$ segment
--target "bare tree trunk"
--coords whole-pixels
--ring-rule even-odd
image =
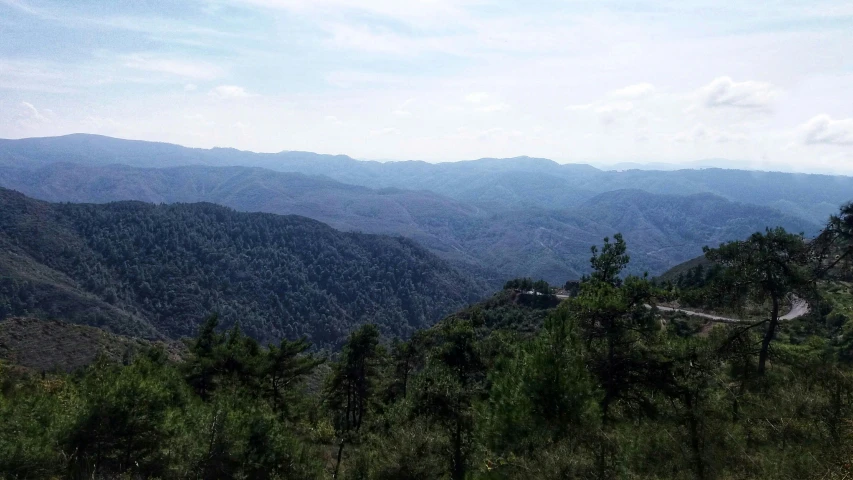
[[[343,438],[341,438],[339,445],[339,451],[338,449],[337,459],[333,476],[333,480],[338,478],[339,468],[342,458],[342,454],[344,447],[345,443]]]
[[[696,477],[700,480],[705,480],[705,467],[702,452],[702,446],[699,431],[698,420],[694,406],[692,393],[686,394],[686,406],[688,410],[688,419],[690,438],[690,444],[694,459],[695,471]]]
[[[765,373],[766,367],[766,361],[768,356],[770,343],[774,338],[779,321],[779,299],[774,296],[770,322],[769,323],[763,339],[759,356],[758,375],[762,377]]]
[[[605,383],[605,395],[602,404],[602,422],[605,426],[609,424],[609,407],[615,396],[615,389],[613,375],[614,375],[615,351],[614,339],[612,334],[608,332],[608,348],[607,371],[607,375]]]
[[[453,456],[452,480],[464,480],[465,476],[465,471],[464,458],[462,450],[462,432],[461,419],[457,418],[456,423],[453,440],[453,447],[454,449]]]

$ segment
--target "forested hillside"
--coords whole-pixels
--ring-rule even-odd
[[[264,347],[235,327],[225,330],[214,316],[203,325],[181,359],[169,361],[163,349],[146,349],[117,363],[104,358],[75,374],[43,375],[0,367],[0,475],[17,478],[132,476],[144,478],[395,479],[449,478],[454,480],[651,478],[658,479],[848,479],[853,451],[853,331],[849,283],[824,293],[812,287],[853,276],[853,206],[847,206],[813,242],[780,229],[769,229],[705,252],[720,269],[703,287],[714,298],[763,310],[763,318],[719,325],[655,309],[660,302],[679,300],[687,290],[671,283],[656,284],[646,278],[623,275],[631,260],[621,234],[596,246],[590,260],[591,274],[573,286],[573,296],[560,301],[544,283],[518,278],[492,298],[459,311],[404,341],[384,339],[377,327],[368,323],[351,333],[340,352],[326,357],[311,353],[307,341],[285,341]],[[780,320],[779,301],[792,294],[821,306],[793,320]]]
[[[427,191],[390,189],[378,190],[341,183],[328,178],[254,168],[189,166],[164,169],[141,169],[122,166],[84,166],[72,164],[53,164],[33,169],[0,167],[0,185],[16,189],[34,197],[51,201],[104,202],[120,200],[139,200],[157,203],[210,201],[240,210],[303,215],[345,230],[400,235],[413,239],[463,270],[467,277],[480,278],[496,289],[508,278],[527,276],[560,283],[588,272],[588,247],[600,238],[622,232],[629,241],[633,273],[658,274],[680,262],[700,254],[702,247],[746,236],[756,230],[780,225],[790,230],[812,234],[818,230],[818,224],[765,207],[735,203],[707,193],[687,196],[653,194],[634,189],[599,194],[572,208],[549,209],[542,206],[504,210],[494,209],[494,202],[467,203]],[[550,190],[540,190],[530,183],[530,199],[563,189],[570,195],[574,189],[555,183]],[[479,161],[494,168],[510,168],[512,161]],[[490,194],[499,197],[510,194],[497,189]]]
[[[151,338],[191,336],[205,316],[217,311],[226,325],[238,322],[249,335],[263,341],[306,336],[319,346],[335,345],[352,328],[367,321],[378,323],[387,335],[408,335],[484,294],[484,287],[462,276],[454,269],[408,239],[339,232],[323,224],[302,217],[239,213],[227,208],[209,204],[152,205],[135,201],[102,205],[43,203],[8,190],[0,190],[0,317],[34,315],[100,326],[115,332]]]
[[[152,348],[162,348],[171,360],[178,361],[187,353],[185,347],[180,341],[154,342],[138,338],[115,335],[95,327],[72,324],[56,320],[44,320],[32,318],[11,317],[0,321],[0,361],[35,371],[58,372],[72,372],[95,363],[99,358],[112,362],[120,362],[125,361],[140,353]]]
[[[321,221],[341,230],[398,235],[413,239],[464,269],[469,275],[488,279],[496,287],[504,280],[495,272],[486,271],[476,258],[476,252],[468,252],[459,236],[479,220],[493,216],[485,210],[426,191],[412,191],[395,189],[375,190],[359,186],[344,184],[325,177],[241,167],[206,167],[196,166],[158,169],[140,169],[117,165],[93,167],[61,163],[34,169],[0,167],[0,186],[15,189],[35,198],[50,201],[98,203],[126,200],[136,200],[154,203],[211,202],[243,211],[301,215]]]

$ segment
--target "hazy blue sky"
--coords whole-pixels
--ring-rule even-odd
[[[853,2],[669,0],[665,1],[335,0],[90,1],[0,0],[0,137],[10,138],[86,132],[204,147],[227,146],[258,151],[302,150],[348,154],[359,158],[447,160],[495,156],[531,155],[575,162],[659,161],[686,162],[706,158],[729,158],[745,165],[817,171],[853,171]]]

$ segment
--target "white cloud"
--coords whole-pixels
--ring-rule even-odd
[[[504,102],[499,102],[493,101],[492,96],[485,92],[475,92],[469,94],[464,97],[465,102],[478,106],[475,111],[489,113],[509,110],[511,106]]]
[[[595,113],[610,115],[610,114],[625,113],[632,111],[634,108],[633,102],[619,102],[615,103],[602,104],[594,109]]]
[[[631,113],[634,109],[633,103],[629,102],[618,102],[616,103],[608,103],[597,106],[594,110],[599,116],[602,123],[607,126],[614,124],[621,117]]]
[[[491,113],[494,112],[507,111],[512,107],[505,103],[495,103],[479,107],[477,110],[481,112]]]
[[[784,7],[729,3],[714,9],[713,18],[697,13],[707,0],[665,1],[665,16],[607,1],[593,8],[577,8],[576,2],[541,2],[536,5],[486,0],[204,0],[221,8],[208,12],[194,4],[169,20],[155,8],[102,10],[83,2],[57,2],[50,10],[80,17],[62,30],[88,28],[86,42],[78,43],[79,35],[65,35],[53,58],[35,60],[12,57],[0,59],[0,137],[77,132],[87,116],[121,119],[123,136],[203,146],[226,145],[261,151],[305,150],[346,153],[357,157],[440,160],[523,154],[564,161],[649,160],[681,163],[699,158],[771,158],[807,168],[819,159],[850,149],[845,120],[851,118],[851,74],[838,59],[853,48],[853,38],[839,21],[803,26],[790,0]],[[31,128],[19,128],[15,119],[24,117],[24,99],[45,119],[48,105],[60,114],[50,124],[30,118]],[[34,37],[52,41],[51,29],[59,28],[59,20],[44,27],[34,24]],[[230,127],[237,118],[251,125],[251,134],[239,135]],[[220,128],[208,128],[184,116],[199,112]],[[50,1],[2,0],[45,7]],[[154,15],[142,24],[138,20],[145,11]],[[449,138],[463,125],[468,134]],[[263,92],[263,103],[246,97]],[[797,149],[782,150],[791,141]],[[72,51],[92,54],[65,56]],[[811,118],[825,112],[830,118]]]
[[[205,116],[201,114],[196,113],[194,114],[187,114],[184,118],[189,121],[196,126],[212,126],[216,123]]]
[[[82,123],[86,131],[92,131],[107,134],[115,134],[120,131],[122,124],[113,118],[96,116],[87,116]]]
[[[599,102],[595,103],[571,105],[565,108],[567,111],[578,112],[590,112],[598,115],[601,122],[605,125],[610,125],[615,123],[618,118],[630,114],[634,111],[634,104],[631,102]]]
[[[21,107],[23,107],[23,111],[20,116],[20,119],[24,121],[34,121],[40,123],[45,123],[49,122],[48,118],[44,115],[32,104],[28,102],[21,102]]]
[[[489,94],[482,92],[475,92],[469,94],[465,96],[465,101],[469,103],[479,104],[485,102],[490,98]]]
[[[18,0],[0,0],[0,4],[4,4],[20,10],[29,14],[44,18],[54,18],[50,13],[42,9],[37,8],[33,7],[22,1]]]
[[[187,84],[184,86],[184,90],[188,92],[194,91],[198,89],[197,85],[193,84]]]
[[[391,127],[387,127],[385,128],[377,129],[370,132],[371,135],[376,136],[397,135],[401,133],[397,128]]]
[[[235,0],[245,3],[271,8],[277,8],[291,10],[303,13],[316,13],[334,15],[353,13],[367,13],[410,23],[427,24],[439,24],[449,18],[463,15],[463,8],[468,4],[480,3],[480,0],[424,0],[410,1],[388,0]]]
[[[464,127],[460,127],[454,134],[447,136],[451,139],[462,140],[491,141],[490,142],[498,141],[517,140],[522,138],[526,135],[518,130],[513,130],[500,127],[496,127],[478,130]]]
[[[847,146],[853,146],[853,118],[835,120],[828,115],[824,114],[814,117],[800,127],[804,134],[804,140],[807,145],[824,145]]]
[[[774,85],[765,82],[753,81],[735,82],[730,77],[724,76],[715,79],[711,83],[700,89],[700,94],[706,107],[710,108],[725,107],[731,107],[747,109],[767,109],[778,97],[779,91]]]
[[[201,80],[212,80],[220,77],[224,74],[224,70],[220,66],[205,62],[190,61],[171,58],[166,58],[148,54],[135,54],[125,57],[124,66],[138,70],[161,73],[185,78]]]
[[[722,144],[738,142],[745,142],[748,138],[746,134],[726,131],[708,127],[702,124],[698,124],[690,130],[673,135],[672,140],[678,143],[711,143]]]
[[[53,63],[0,58],[0,89],[6,89],[16,91],[28,91],[52,93],[67,93],[73,91],[68,86],[70,74],[69,69]]]
[[[610,95],[615,97],[630,98],[639,98],[647,96],[655,92],[655,87],[649,83],[641,83],[622,88],[611,92]]]
[[[395,57],[414,57],[426,53],[441,53],[459,55],[469,55],[465,51],[467,47],[472,45],[470,37],[459,35],[422,34],[418,35],[400,33],[387,27],[375,26],[354,25],[342,22],[319,21],[319,26],[326,34],[323,44],[333,49],[346,50]]]
[[[415,98],[409,98],[400,104],[398,108],[392,111],[392,115],[403,118],[412,117],[412,112],[407,108],[412,105],[416,100]]]
[[[582,104],[570,105],[564,108],[568,111],[587,111],[592,109],[596,106],[595,105],[591,103],[587,104]]]
[[[221,85],[212,89],[208,92],[210,96],[221,99],[235,99],[251,97],[256,95],[248,93],[243,87],[233,85]]]
[[[344,88],[369,87],[375,87],[379,86],[386,88],[407,84],[410,80],[403,76],[390,74],[360,71],[332,71],[326,77],[326,82],[333,86]]]
[[[43,108],[38,108],[31,102],[23,101],[16,104],[14,109],[10,110],[11,115],[9,119],[14,127],[21,132],[25,132],[28,134],[32,132],[51,131],[55,128],[57,117],[52,110]],[[0,115],[0,125],[2,125],[4,119]]]

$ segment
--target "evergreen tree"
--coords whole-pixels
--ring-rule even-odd
[[[761,304],[769,302],[769,317],[753,326],[766,325],[759,352],[758,369],[759,377],[764,375],[771,344],[779,327],[780,309],[785,298],[791,295],[807,296],[814,281],[809,266],[809,258],[807,245],[801,236],[788,233],[781,228],[767,229],[765,233],[756,233],[746,240],[726,243],[715,249],[705,248],[706,257],[726,269],[721,281],[731,291],[743,291],[748,295],[745,299]]]
[[[335,428],[338,433],[338,452],[333,478],[337,477],[345,445],[355,439],[372,407],[379,375],[380,362],[386,353],[379,343],[379,331],[374,324],[366,324],[351,334],[341,353],[340,360],[333,364],[333,371],[326,389],[326,402],[334,417]]]
[[[657,381],[654,377],[664,374],[652,355],[647,355],[646,343],[658,329],[654,311],[646,306],[654,300],[653,286],[645,278],[629,277],[623,281],[619,275],[628,262],[625,243],[621,236],[616,234],[616,243],[612,244],[607,240],[599,255],[594,254],[591,261],[593,272],[589,278],[582,282],[579,294],[568,301],[569,311],[578,319],[584,341],[590,353],[589,364],[591,370],[597,376],[603,387],[601,402],[602,419],[606,424],[610,419],[612,405],[620,400],[627,400],[634,406],[649,411],[652,404],[647,400],[643,387],[649,382]]]
[[[600,251],[596,245],[591,247],[592,256],[590,261],[593,271],[591,279],[617,286],[621,283],[619,276],[622,271],[628,264],[630,260],[630,256],[626,254],[627,246],[620,232],[613,236],[616,243],[611,243],[608,237],[604,237],[604,244]]]
[[[816,262],[815,274],[819,277],[824,277],[830,273],[837,267],[846,264],[849,271],[853,257],[853,202],[843,205],[838,215],[832,215],[820,235],[810,244],[812,256]]]
[[[597,422],[598,387],[586,368],[586,352],[582,344],[576,320],[565,305],[548,315],[541,332],[531,341],[521,344],[514,352],[504,352],[505,357],[489,377],[491,385],[486,416],[485,434],[490,448],[501,456],[526,454],[549,445],[569,439],[579,442]]]
[[[72,476],[82,475],[93,476],[130,472],[147,477],[161,476],[164,472],[164,460],[161,445],[168,437],[168,419],[171,411],[181,408],[186,399],[186,394],[182,383],[169,367],[146,356],[142,356],[125,368],[102,361],[88,371],[84,383],[87,401],[83,411],[68,440],[67,451],[72,452],[71,465]]]
[[[218,315],[214,314],[207,319],[200,329],[198,335],[191,343],[189,349],[191,356],[184,366],[187,373],[187,381],[201,398],[207,399],[216,388],[215,379],[220,370],[220,359],[221,351],[225,343],[225,336],[217,332],[219,321]]]
[[[306,354],[311,345],[304,339],[296,341],[289,341],[285,339],[277,346],[273,345],[268,348],[260,373],[262,377],[264,395],[270,400],[273,411],[280,413],[286,417],[293,415],[292,407],[297,389],[305,378],[319,365],[323,363],[323,359],[319,358],[312,354]]]
[[[485,367],[481,359],[474,324],[468,320],[456,320],[443,323],[436,334],[436,344],[428,354],[427,365],[421,375],[417,393],[413,400],[413,407],[416,414],[426,419],[430,424],[439,428],[447,443],[447,470],[451,479],[456,480],[464,479],[469,469],[474,442],[474,404],[483,393],[483,381],[485,377]]]

